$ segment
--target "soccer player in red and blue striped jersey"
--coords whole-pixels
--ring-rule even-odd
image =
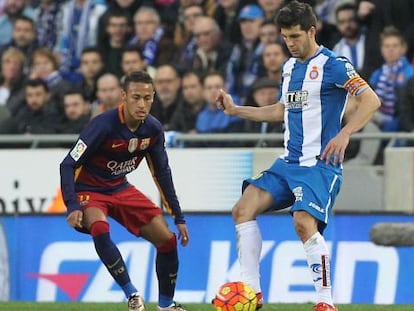
[[[176,236],[168,227],[160,208],[136,188],[127,181],[126,175],[136,169],[141,162],[145,158],[160,192],[164,204],[167,210],[173,217],[178,230],[178,238],[185,247],[189,240],[189,233],[176,194],[165,148],[164,134],[161,123],[149,114],[154,98],[154,86],[151,78],[146,72],[134,72],[125,77],[122,94],[123,102],[116,108],[103,113],[93,118],[80,134],[77,141],[60,165],[61,187],[68,214],[67,220],[70,225],[79,231],[88,233],[92,236],[97,253],[116,282],[123,290],[128,300],[129,311],[145,311],[144,301],[132,283],[120,252],[111,239],[107,217],[113,218],[133,234],[142,237],[152,243],[157,248],[156,269],[159,282],[159,310],[169,310],[184,311],[173,300],[178,267],[177,242]]]

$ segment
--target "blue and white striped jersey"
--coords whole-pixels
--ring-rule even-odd
[[[345,57],[340,57],[325,47],[321,46],[313,57],[302,63],[297,58],[290,58],[283,66],[279,100],[285,107],[284,121],[286,129],[284,135],[285,153],[280,158],[292,163],[297,163],[302,166],[311,166],[316,165],[318,157],[323,151],[329,140],[336,136],[341,128],[341,124],[348,98],[348,94],[357,95],[369,86],[358,74],[350,62]]]

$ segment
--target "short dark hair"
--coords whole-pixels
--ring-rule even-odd
[[[277,29],[277,26],[274,21],[273,19],[267,18],[269,19],[265,19],[260,26],[261,27],[268,25],[274,25]]]
[[[197,72],[196,70],[191,69],[189,70],[184,71],[182,75],[182,79],[190,76],[196,76],[200,83],[201,85],[202,81],[202,78],[198,70]]]
[[[132,46],[127,46],[123,48],[121,53],[123,58],[125,53],[137,53],[143,61],[145,59],[143,53],[142,48],[141,50],[138,46],[130,45]]]
[[[25,87],[41,87],[47,92],[49,92],[49,88],[45,80],[38,78],[34,78],[36,79],[30,79],[25,83]]]
[[[301,30],[308,31],[312,27],[316,27],[317,19],[315,14],[312,8],[309,4],[301,2],[295,0],[290,2],[286,5],[282,7],[278,14],[276,18],[276,23],[280,29],[285,28],[291,28],[295,26],[300,25]]]
[[[33,19],[27,16],[23,15],[18,15],[18,17],[17,15],[13,21],[13,27],[16,22],[17,21],[21,21],[25,22],[30,23],[33,30],[37,30],[35,28],[35,24]]]
[[[80,95],[84,101],[88,101],[86,95],[81,87],[76,87],[78,86],[71,88],[64,93],[63,97],[65,97],[71,95]]]
[[[143,71],[137,71],[127,74],[123,80],[122,87],[125,92],[128,88],[130,83],[134,82],[137,83],[142,83],[149,84],[153,85],[153,80],[149,74],[147,72]]]
[[[103,63],[103,56],[101,50],[96,46],[87,46],[89,47],[85,47],[81,52],[81,57],[85,54],[91,53],[95,53],[95,54],[99,55],[100,58]]]
[[[335,11],[335,15],[337,18],[338,13],[342,11],[348,11],[352,10],[355,14],[355,16],[357,12],[357,8],[355,4],[350,2],[345,2],[344,4],[338,5]]]
[[[220,77],[223,81],[225,84],[226,78],[225,80],[225,76],[222,72],[218,71],[213,71],[215,70],[211,71],[210,71],[205,74],[202,78],[202,83],[204,87],[204,84],[207,78],[214,76],[216,76]]]

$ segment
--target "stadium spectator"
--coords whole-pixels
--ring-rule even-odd
[[[23,86],[27,76],[23,72],[23,68],[25,61],[25,55],[19,50],[13,47],[8,49],[2,54],[1,59],[0,93],[0,105],[2,107],[2,112],[3,116],[15,116],[24,105],[24,93]]]
[[[381,105],[378,111],[376,112],[372,121],[366,125],[362,132],[364,133],[384,131],[389,132],[400,131],[400,112],[398,111],[400,98],[402,92],[408,80],[414,76],[414,67],[410,64],[405,56],[406,46],[404,38],[398,30],[394,26],[389,26],[384,28],[380,38],[381,54],[384,59],[384,64],[372,74],[369,81],[371,85],[381,101]],[[384,158],[384,150],[386,146],[385,142],[364,140],[360,142],[358,153],[354,158],[348,161],[348,165],[375,164],[383,164]]]
[[[136,47],[130,46],[124,48],[122,52],[121,65],[123,76],[135,71],[146,71],[154,79],[157,70],[153,67],[147,65],[141,50]]]
[[[190,5],[194,5],[194,4],[202,6],[204,13],[205,11],[206,16],[213,16],[215,8],[216,8],[216,0],[179,0],[180,2],[180,7],[183,8],[184,8]]]
[[[373,71],[380,67],[383,62],[379,45],[381,32],[383,31],[386,26],[396,26],[402,34],[406,28],[407,29],[412,20],[412,12],[414,9],[412,1],[398,0],[383,0],[379,1],[375,0],[356,0],[357,6],[357,14],[365,30],[366,38],[366,54],[370,56],[366,60],[366,64],[362,73],[364,77],[369,77],[372,75]]]
[[[180,14],[180,4],[178,0],[155,0],[157,1],[152,1],[151,5],[156,9],[160,16],[161,24],[162,24],[167,36],[173,38],[175,26],[178,21]]]
[[[264,13],[265,17],[265,19],[274,20],[274,19],[278,12],[280,8],[281,8],[285,1],[283,0],[257,0],[258,5],[261,7]]]
[[[330,49],[332,49],[335,44],[336,43],[337,43],[339,39],[339,35],[335,23],[331,23],[327,21],[326,17],[322,15],[321,17],[318,17],[316,31],[317,29],[316,38],[320,44]],[[308,1],[308,3],[312,5],[316,5],[319,4],[319,1],[313,1]],[[335,2],[344,1],[349,1],[347,0],[327,0],[323,2],[333,1]]]
[[[242,36],[241,43],[234,46],[226,69],[226,86],[229,92],[240,97],[242,102],[247,95],[249,90],[249,88],[259,75],[262,69],[262,60],[263,46],[260,41],[259,35],[260,27],[264,20],[264,12],[258,5],[247,5],[240,11],[239,18]]]
[[[358,71],[360,73],[364,73],[363,69],[366,57],[369,57],[366,51],[366,38],[357,16],[356,6],[352,3],[347,2],[337,7],[335,17],[336,15],[336,23],[339,35],[341,36],[340,40],[333,46],[333,51],[340,55],[347,57]]]
[[[62,102],[63,96],[71,87],[70,83],[64,80],[63,79],[59,71],[58,72],[59,66],[58,61],[56,56],[50,49],[46,48],[39,48],[34,51],[33,56],[33,64],[32,69],[29,75],[30,78],[33,79],[39,78],[43,80],[47,83],[49,91],[51,95],[58,103]],[[63,105],[61,111],[63,114]]]
[[[57,41],[57,36],[58,26],[60,23],[61,16],[61,12],[60,8],[64,0],[40,0],[39,6],[35,8],[33,20],[34,20],[37,35],[37,39],[39,46],[53,50],[56,45]]]
[[[125,13],[128,17],[128,30],[131,34],[133,31],[133,17],[136,12],[140,6],[150,4],[151,0],[115,0],[111,1],[107,1],[107,8],[105,12],[101,16],[98,23],[99,27],[98,28],[98,42],[102,42],[108,39],[106,31],[108,24],[108,18],[111,14],[111,13],[115,11],[119,11]]]
[[[239,21],[238,16],[241,9],[245,4],[246,6],[246,1],[242,0],[218,0],[216,8],[215,8],[213,17],[216,21],[222,33],[222,37],[227,41],[233,44],[240,43],[241,34]]]
[[[249,96],[247,98],[245,105],[257,107],[262,107],[274,104],[279,92],[279,84],[277,84],[275,80],[267,77],[263,77],[256,80],[252,86],[250,92]],[[245,126],[244,131],[250,133],[282,133],[283,127],[280,122],[260,122],[248,120],[245,120]],[[257,142],[249,146],[260,147],[280,147],[284,145],[279,142],[267,141],[260,138]]]
[[[221,37],[221,32],[217,24],[213,18],[207,16],[203,16],[197,18],[193,27],[193,34],[196,40],[197,49],[196,50],[192,62],[192,69],[196,71],[201,75],[203,75],[209,72],[214,71],[225,72],[227,63],[229,59],[231,51],[231,44]]]
[[[103,73],[104,67],[103,59],[102,55],[100,51],[97,47],[88,47],[83,50],[81,54],[81,61],[79,70],[82,77],[80,81],[76,84],[76,88],[81,88],[83,91],[86,99],[91,103],[96,99],[96,79]]]
[[[170,65],[163,65],[158,67],[155,77],[154,82],[155,89],[156,93],[156,97],[153,105],[151,109],[150,113],[160,121],[164,128],[168,130],[171,119],[173,114],[182,101],[182,98],[180,90],[181,83],[181,79],[177,71],[174,66]]]
[[[276,25],[273,20],[265,20],[260,26],[259,35],[260,41],[263,46],[265,46],[268,44],[278,42],[282,43],[282,39],[279,36],[279,30],[278,30]]]
[[[118,77],[110,73],[105,73],[97,79],[96,86],[96,94],[97,100],[92,103],[92,118],[104,112],[116,107],[120,104],[122,100],[121,95],[121,88],[120,81]]]
[[[278,85],[280,84],[282,67],[283,63],[288,59],[287,51],[285,50],[285,46],[280,43],[271,43],[266,45],[263,52],[262,56],[264,69],[264,74],[261,76],[265,76],[271,79],[275,80]]]
[[[16,18],[16,17],[25,16],[29,18],[34,18],[34,10],[30,5],[26,4],[26,0],[5,0],[4,13],[0,17],[0,47],[3,45],[8,43],[12,38],[12,34],[13,24]]]
[[[31,68],[32,62],[32,55],[34,51],[38,46],[35,26],[33,20],[25,16],[19,16],[14,19],[12,33],[12,37],[11,41],[5,44],[1,49],[0,54],[5,50],[11,47],[14,47],[22,51],[26,58],[24,66],[24,73],[28,74]]]
[[[178,68],[183,68],[183,70],[187,68],[191,68],[194,55],[197,47],[196,43],[196,39],[193,33],[195,21],[198,17],[204,16],[203,10],[201,6],[193,4],[186,7],[182,9],[182,14],[180,18],[175,27],[174,38],[174,42],[177,47],[177,53],[175,57]]]
[[[181,104],[177,108],[173,114],[170,121],[169,126],[169,130],[174,131],[185,133],[196,133],[195,127],[197,116],[201,109],[204,107],[205,103],[203,95],[203,88],[200,76],[194,71],[190,71],[183,74],[182,79],[181,85],[183,100]]]
[[[60,118],[57,108],[57,103],[52,101],[46,82],[40,79],[34,79],[32,80],[28,80],[24,88],[25,92],[25,100],[24,105],[15,116],[11,116],[0,124],[0,133],[7,134],[52,134],[56,133],[56,124]]]
[[[114,74],[120,78],[121,78],[123,74],[122,69],[121,63],[119,61],[122,56],[122,52],[127,43],[128,39],[130,35],[128,28],[129,21],[127,14],[121,11],[113,11],[107,16],[108,22],[107,21],[106,31],[107,35],[103,41],[99,42],[98,45],[99,48],[103,57],[104,65],[104,71]]]
[[[406,44],[404,39],[400,32],[394,26],[388,26],[383,31],[380,38],[381,50],[381,54],[384,60],[384,64],[380,68],[376,69],[370,78],[369,82],[380,99],[381,103],[381,108],[375,113],[374,122],[379,126],[382,131],[399,131],[399,118],[397,109],[399,98],[398,98],[401,88],[405,86],[407,81],[414,75],[414,66],[410,64],[405,56],[406,48]]]
[[[225,89],[225,83],[224,76],[218,72],[211,72],[206,75],[203,80],[203,94],[205,102],[204,108],[198,113],[196,123],[196,131],[199,133],[230,133],[243,132],[243,128],[244,124],[243,120],[238,117],[230,116],[223,114],[221,110],[216,107],[216,99],[219,93],[220,89]],[[212,143],[209,142],[201,145],[207,147],[230,146],[235,145],[230,143]]]
[[[85,126],[89,121],[91,117],[91,106],[89,102],[85,99],[82,90],[78,89],[73,89],[66,92],[63,97],[64,113],[63,117],[58,125],[57,129],[57,133],[66,134],[79,134]]]
[[[60,70],[63,74],[64,78],[72,82],[79,82],[82,78],[78,71],[80,64],[82,52],[84,48],[97,45],[97,39],[98,23],[99,17],[106,11],[106,6],[94,0],[69,0],[62,5],[61,10],[61,18],[59,27],[57,43],[55,49],[60,58]]]
[[[176,53],[176,48],[174,44],[173,39],[167,36],[161,24],[160,17],[157,11],[153,7],[141,6],[134,16],[134,37],[129,41],[129,45],[135,46],[141,49],[147,64],[153,66],[157,67],[161,64],[172,62]]]

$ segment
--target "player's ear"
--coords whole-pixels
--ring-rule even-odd
[[[121,89],[121,95],[122,101],[125,101],[126,99],[126,94],[125,90]]]
[[[317,31],[316,26],[311,26],[308,31],[308,35],[309,33],[312,37],[316,37],[316,33]]]

